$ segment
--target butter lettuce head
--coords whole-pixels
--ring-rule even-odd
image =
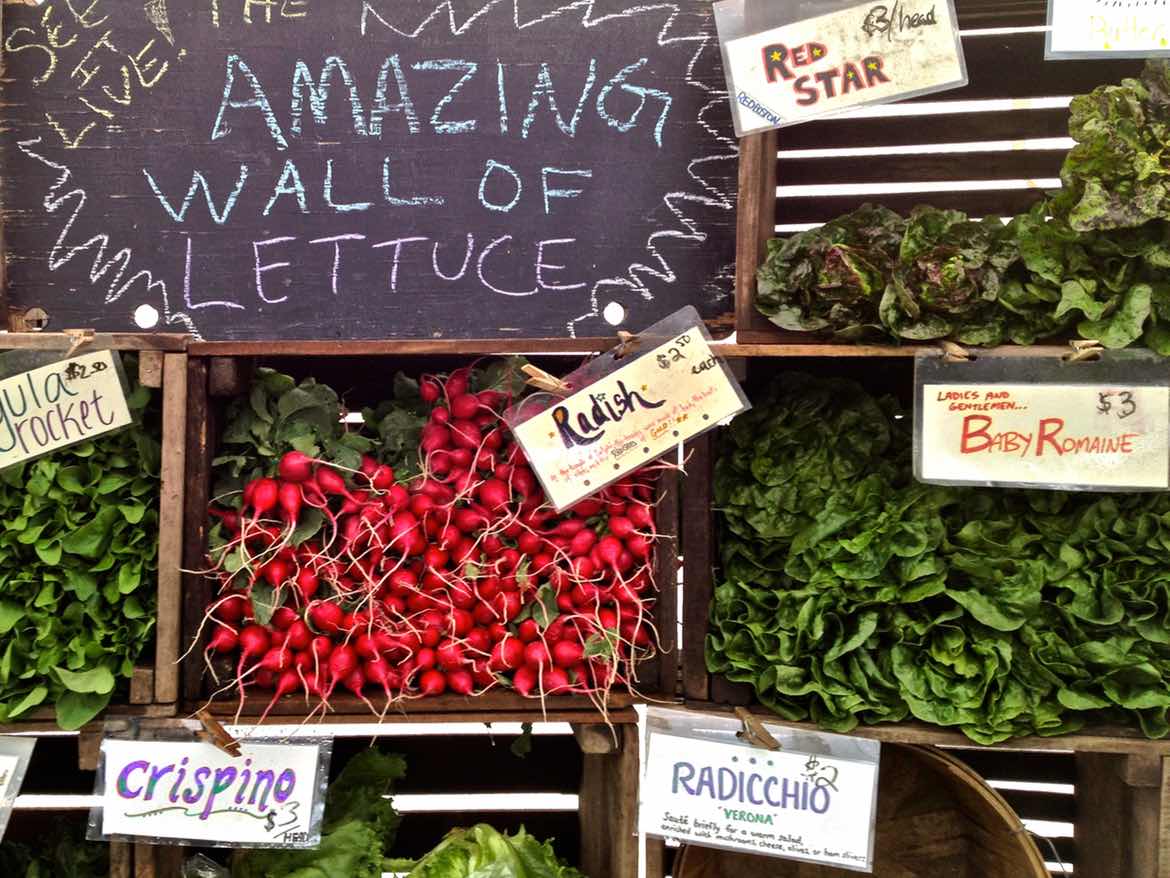
[[[436,848],[417,862],[388,860],[384,867],[389,871],[409,871],[409,878],[586,878],[581,872],[560,860],[549,842],[540,842],[523,829],[514,835],[503,834],[484,823],[468,829],[457,829],[450,832]]]

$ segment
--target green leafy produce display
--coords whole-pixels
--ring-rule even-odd
[[[360,753],[350,760],[338,778],[328,788],[321,843],[316,849],[304,851],[276,850],[240,850],[232,860],[231,878],[381,878],[385,854],[393,845],[400,819],[389,798],[395,783],[405,775],[406,766],[402,757],[370,749]]]
[[[722,574],[715,591],[706,650],[709,670],[752,685],[760,702],[788,720],[812,720],[831,730],[910,719],[959,728],[976,742],[991,743],[1026,734],[1055,735],[1077,730],[1090,718],[1137,721],[1149,737],[1165,737],[1170,730],[1170,494],[1106,495],[925,486],[912,479],[909,425],[891,399],[875,399],[853,382],[788,374],[775,384],[772,396],[732,422],[716,471],[715,492],[720,518]]]
[[[769,243],[766,261],[757,274],[757,306],[773,323],[787,330],[828,333],[844,341],[952,339],[970,345],[1023,344],[1070,333],[1098,340],[1107,348],[1121,348],[1139,341],[1165,355],[1170,355],[1170,162],[1165,155],[1170,136],[1170,61],[1150,61],[1141,79],[1103,87],[1073,100],[1069,132],[1077,142],[1062,167],[1063,189],[1005,225],[996,217],[977,222],[960,212],[919,206],[907,221],[885,208],[867,205],[822,227]]]
[[[7,841],[0,845],[0,874],[7,878],[107,878],[110,873],[108,844],[100,842],[89,843],[85,841],[83,832],[78,829],[69,828],[55,834],[46,842],[36,847],[13,841]]]
[[[385,862],[387,872],[407,872],[410,878],[586,878],[581,872],[558,858],[550,842],[542,843],[522,829],[514,835],[502,833],[487,825],[481,824],[468,829],[456,829],[449,833],[438,846],[419,861],[393,860]]]
[[[120,680],[128,679],[155,626],[160,449],[157,413],[151,409],[152,392],[135,383],[127,401],[135,420],[131,427],[0,472],[0,723],[18,719],[39,706],[53,704],[61,728],[78,729],[106,707]],[[136,366],[128,360],[126,374],[136,376]]]

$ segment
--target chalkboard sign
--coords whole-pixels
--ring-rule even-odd
[[[642,4],[626,0],[67,0],[4,6],[0,153],[10,308],[43,308],[53,328],[190,331],[206,339],[584,337],[647,325],[687,303],[708,317],[729,311],[734,257],[736,154],[709,2],[699,0]]]

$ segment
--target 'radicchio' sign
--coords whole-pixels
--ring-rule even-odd
[[[208,744],[199,742],[128,740],[106,739],[102,744],[104,787],[98,837],[129,838],[141,841],[184,840],[219,847],[267,847],[312,848],[320,843],[320,810],[317,806],[330,757],[321,742],[245,743],[241,757],[233,757]]]

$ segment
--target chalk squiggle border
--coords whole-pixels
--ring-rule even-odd
[[[360,34],[368,36],[371,16],[380,25],[405,38],[416,39],[437,21],[445,23],[452,36],[462,36],[493,8],[511,5],[513,25],[520,31],[568,13],[580,12],[583,28],[592,28],[613,20],[657,12],[665,13],[666,19],[656,38],[660,47],[681,43],[693,43],[697,46],[686,68],[685,83],[711,95],[711,99],[700,107],[695,121],[718,144],[726,146],[727,151],[697,157],[688,161],[687,174],[698,185],[698,192],[678,191],[664,193],[662,201],[678,223],[675,227],[657,229],[649,234],[646,243],[647,261],[630,263],[623,275],[597,280],[589,291],[589,311],[567,321],[569,337],[577,337],[577,324],[600,317],[600,290],[617,287],[651,302],[655,298],[642,275],[674,285],[680,278],[659,248],[658,242],[663,239],[675,239],[700,243],[708,240],[699,220],[683,211],[686,204],[729,211],[736,209],[736,193],[725,189],[700,174],[704,164],[737,160],[739,151],[736,139],[706,121],[707,113],[727,102],[727,90],[712,87],[695,78],[695,66],[716,38],[710,34],[669,35],[683,10],[679,2],[665,2],[635,5],[593,17],[598,0],[575,0],[526,20],[521,19],[520,0],[487,0],[461,23],[456,21],[456,12],[450,0],[442,0],[411,30],[403,30],[386,19],[369,0],[362,0]],[[738,176],[733,173],[727,176],[733,187]]]

